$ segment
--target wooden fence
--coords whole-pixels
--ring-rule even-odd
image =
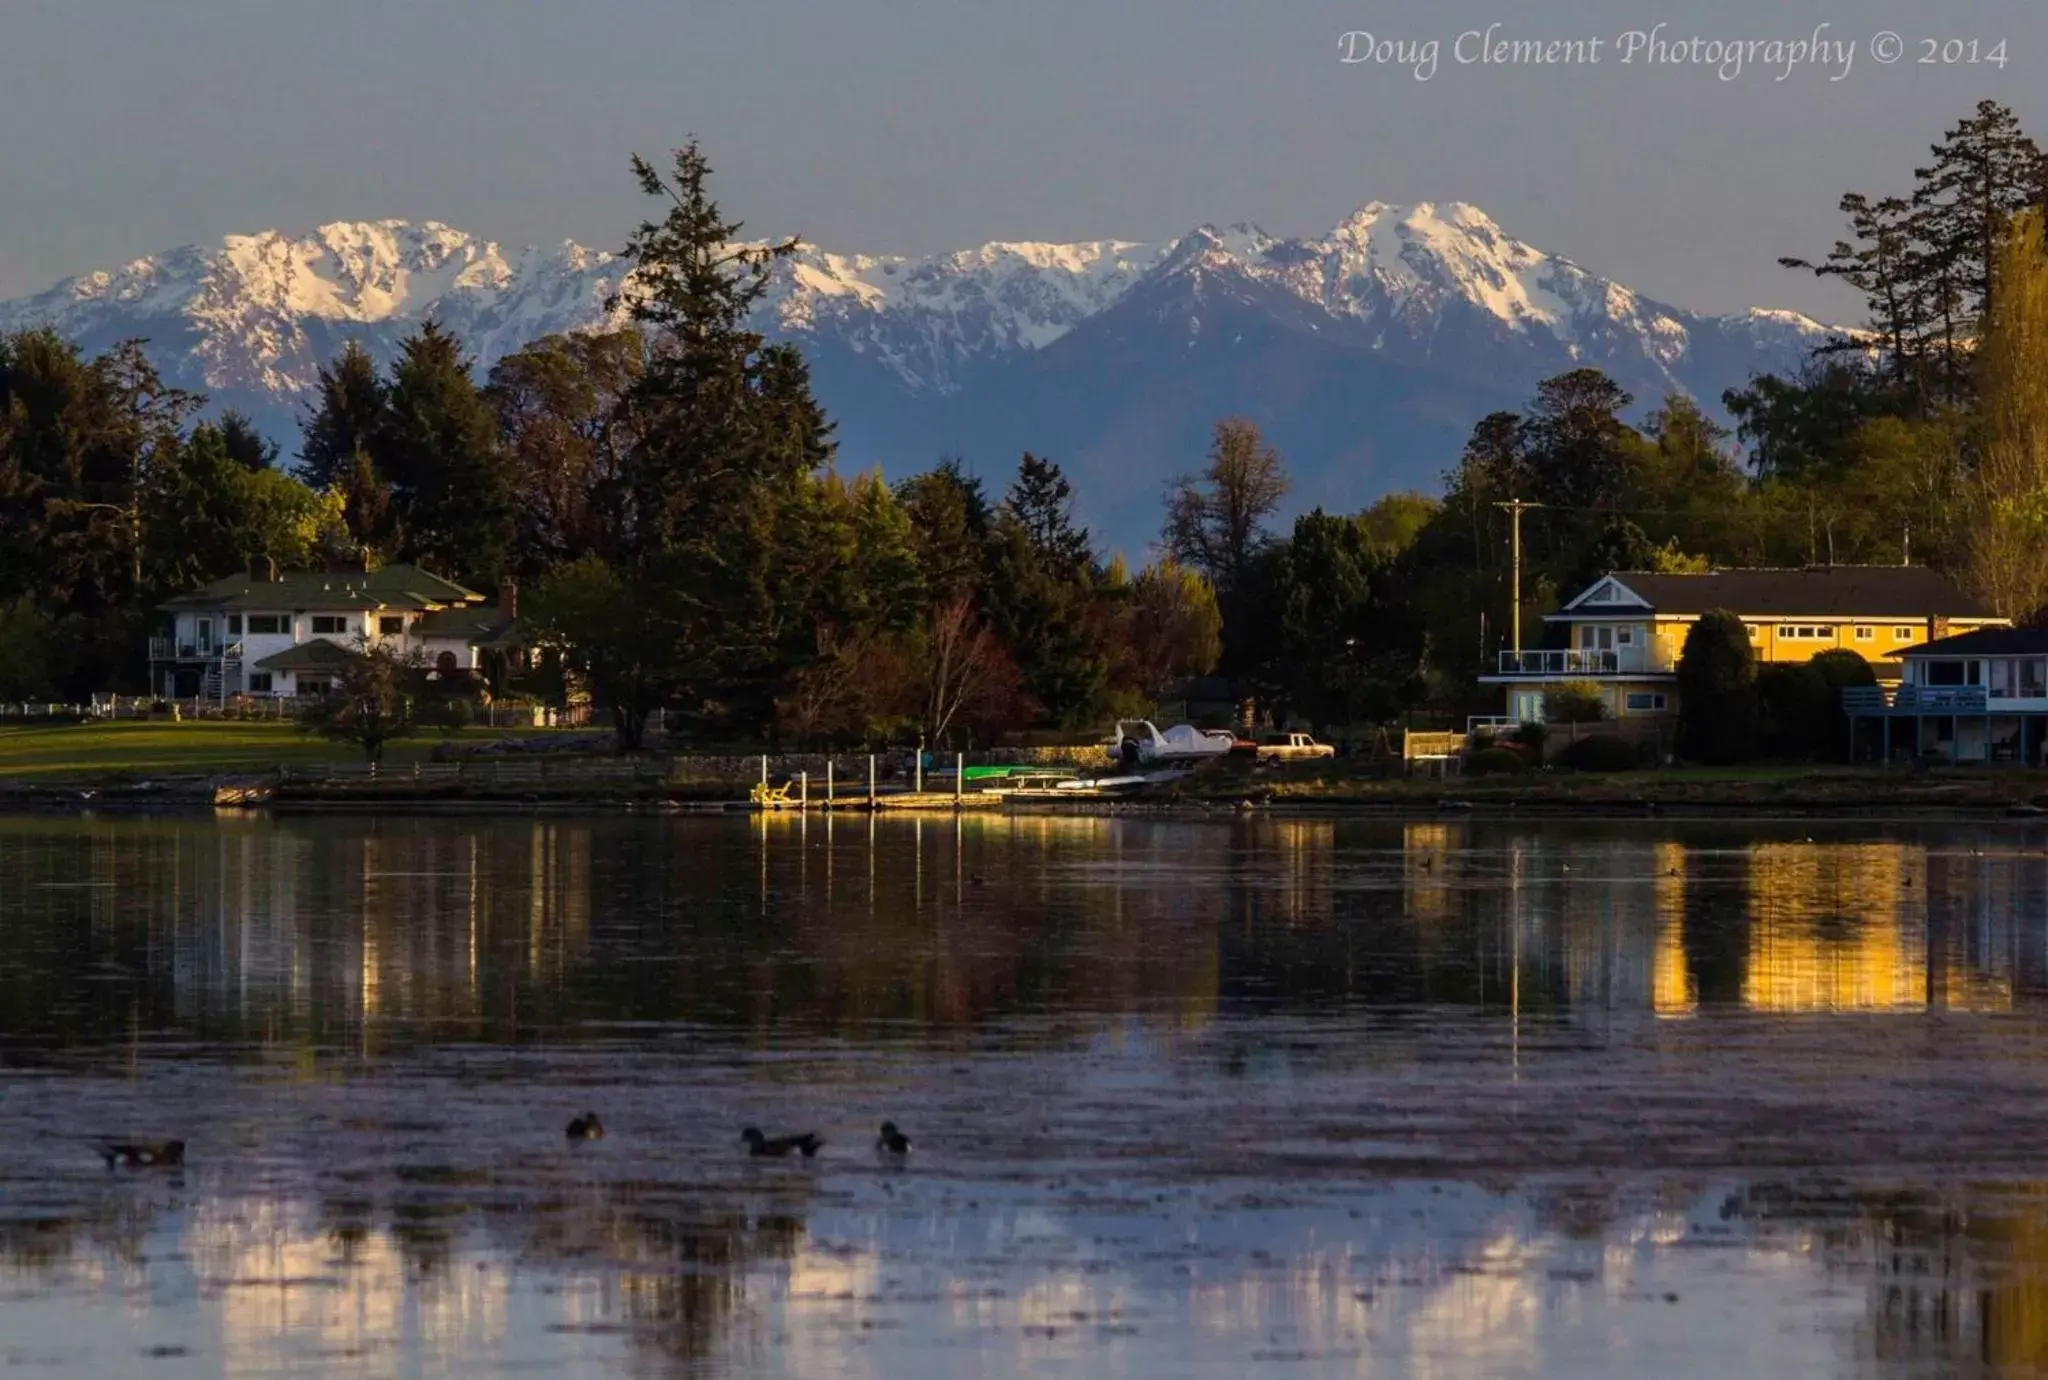
[[[52,722],[121,720],[288,721],[295,719],[307,704],[305,700],[274,696],[230,696],[225,701],[203,698],[166,699],[162,697],[99,695],[85,702],[0,701],[0,721]],[[606,723],[604,715],[594,715],[587,704],[557,710],[520,701],[473,706],[471,725],[490,728],[573,728]],[[657,719],[652,731],[660,731]]]

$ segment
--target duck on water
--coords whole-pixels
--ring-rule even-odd
[[[817,1135],[811,1133],[771,1138],[755,1127],[747,1127],[741,1134],[741,1140],[747,1144],[750,1157],[786,1157],[793,1152],[800,1152],[803,1158],[809,1159],[815,1156],[824,1143]]]

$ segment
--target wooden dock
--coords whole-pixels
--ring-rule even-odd
[[[871,797],[864,792],[835,794],[830,800],[818,795],[806,796],[799,791],[777,787],[764,791],[757,787],[751,802],[756,810],[770,812],[886,812],[909,811],[941,812],[1000,809],[1004,801],[999,793],[980,791],[956,794],[951,791],[904,791],[879,793]]]

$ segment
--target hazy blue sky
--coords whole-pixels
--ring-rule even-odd
[[[1927,144],[1984,95],[2003,100],[2048,138],[2048,3],[2038,0],[1670,3],[1576,0],[1410,3],[1376,0],[597,0],[0,0],[0,297],[39,290],[60,276],[229,232],[375,217],[438,218],[513,244],[571,239],[615,248],[640,210],[624,158],[698,133],[714,156],[724,203],[759,232],[795,232],[837,248],[923,252],[1000,238],[1170,237],[1203,222],[1255,220],[1276,233],[1318,233],[1365,200],[1472,200],[1518,236],[1677,304],[1709,310],[1772,303],[1842,315],[1843,296],[1775,266],[1779,253],[1822,253],[1835,235],[1840,192],[1898,188]],[[1845,81],[1813,68],[1720,81],[1711,69],[1615,64],[1613,36],[1664,21],[1667,36],[1792,40],[1823,21],[1858,50]],[[1607,60],[1589,68],[1506,68],[1454,63],[1456,34],[1495,21],[1513,38],[1607,37]],[[1420,83],[1402,69],[1338,62],[1340,33],[1442,42],[1438,74]],[[1927,38],[2007,42],[2005,69],[1915,62]],[[1884,68],[1869,50],[1884,29],[1907,41],[1904,60]]]

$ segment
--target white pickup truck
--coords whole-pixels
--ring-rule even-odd
[[[1332,745],[1317,742],[1309,733],[1291,732],[1262,738],[1257,744],[1256,754],[1259,759],[1273,761],[1291,761],[1332,758],[1337,754]]]

